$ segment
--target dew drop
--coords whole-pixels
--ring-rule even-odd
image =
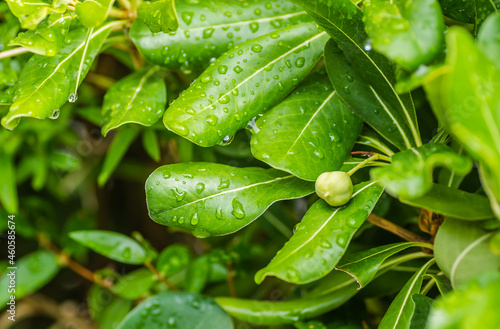
[[[222,74],[226,74],[227,70],[228,69],[226,65],[219,65],[218,70],[219,73]]]
[[[171,130],[178,134],[182,136],[184,136],[188,135],[189,131],[189,129],[185,126],[179,123],[174,123],[169,125],[169,126],[171,129]]]
[[[220,144],[219,145],[223,146],[227,145],[231,143],[234,137],[235,136],[232,136],[226,135],[222,140]]]
[[[214,28],[207,28],[203,30],[203,39],[207,39],[211,37],[214,31]]]
[[[232,200],[232,205],[233,209],[231,213],[238,219],[241,219],[245,217],[246,216],[243,206],[236,198]]]
[[[251,50],[257,53],[261,52],[263,47],[259,44],[255,44],[251,46]]]
[[[219,98],[219,103],[224,104],[230,103],[229,102],[230,100],[228,95],[221,95]]]
[[[238,74],[242,72],[243,70],[240,66],[236,65],[238,66],[235,66],[233,70]]]
[[[198,215],[196,212],[192,217],[190,222],[192,226],[193,225],[194,226],[198,224],[199,220]]]
[[[205,184],[200,182],[200,183],[197,184],[195,188],[196,192],[199,194],[201,194],[205,189]]]
[[[195,13],[188,11],[184,12],[182,12],[181,17],[182,20],[188,25],[190,25],[191,22],[194,14]]]
[[[372,44],[372,43],[371,39],[368,39],[365,43],[363,49],[367,52],[371,51],[373,49]]]
[[[131,258],[131,251],[130,247],[127,247],[123,250],[122,257],[127,260]]]
[[[253,22],[249,24],[250,30],[253,32],[251,33],[255,33],[257,32],[259,28],[259,24],[257,22]]]
[[[207,123],[211,126],[215,126],[216,125],[218,121],[218,117],[214,115],[210,115],[206,117],[206,119]]]
[[[227,180],[220,179],[220,183],[218,187],[217,186],[218,190],[219,190],[227,188],[230,186],[230,182],[228,178]]]
[[[58,118],[60,113],[60,111],[61,110],[58,109],[54,110],[49,118],[54,120]]]
[[[70,94],[68,98],[68,101],[72,103],[76,102],[76,101],[78,98],[78,96],[76,92],[74,92]]]
[[[216,214],[215,215],[217,219],[223,219],[222,208],[223,207],[219,207],[216,211]]]

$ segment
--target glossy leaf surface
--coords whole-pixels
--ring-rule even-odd
[[[34,55],[23,68],[20,77],[20,81],[17,85],[13,103],[10,108],[8,114],[2,120],[2,125],[9,130],[16,127],[22,117],[31,117],[42,119],[58,116],[60,107],[65,103],[76,88],[76,82],[80,63],[84,52],[86,29],[77,29],[68,34],[71,43],[65,45],[55,56],[49,57],[38,55]],[[94,31],[91,35],[81,75],[82,79],[86,75],[105,38],[116,23],[112,22]]]
[[[413,314],[411,318],[410,325],[409,329],[418,329],[425,328],[430,309],[434,300],[432,298],[422,295],[418,294],[414,294],[412,297],[412,301],[415,305],[415,309]]]
[[[70,237],[74,240],[100,254],[117,261],[128,264],[140,264],[144,262],[146,258],[146,251],[139,243],[125,235],[116,232],[95,230],[85,230],[81,231],[75,231],[70,233]]]
[[[137,18],[149,27],[150,31],[154,33],[161,32],[168,33],[176,30],[179,26],[176,13],[174,0],[160,0],[155,2],[145,1],[140,4],[137,9]]]
[[[424,246],[429,247],[429,245],[415,242],[407,242],[403,243],[398,243],[377,247],[364,251],[359,252],[344,258],[337,264],[336,269],[347,273],[356,279],[360,286],[359,288],[362,288],[372,280],[386,259],[402,251],[412,247],[422,247]]]
[[[275,276],[290,283],[303,284],[316,280],[326,275],[335,267],[347,248],[351,239],[370,213],[384,190],[375,182],[356,184],[352,198],[346,206],[337,208],[331,207],[323,200],[319,200],[309,209],[291,238],[266,267],[257,272],[254,280],[258,283],[262,282],[266,276]]]
[[[273,203],[279,200],[299,198],[314,192],[314,184],[300,180],[291,175],[272,169],[267,170],[259,168],[238,168],[212,163],[185,163],[163,166],[155,170],[146,181],[146,197],[150,217],[158,223],[187,230],[200,237],[205,237],[232,233],[247,225],[258,217]]]
[[[234,1],[223,1],[211,0],[198,2],[186,0],[176,0],[175,5],[179,20],[179,28],[176,32],[164,33],[152,33],[149,27],[140,20],[136,20],[131,28],[130,35],[133,41],[142,54],[153,63],[175,69],[189,70],[195,68],[203,68],[207,66],[212,58],[216,58],[235,46],[249,40],[290,25],[313,20],[302,9],[286,0],[280,0],[271,2],[266,0]]]
[[[432,259],[417,271],[398,294],[389,307],[378,327],[380,329],[384,329],[409,328],[415,309],[415,303],[412,298],[413,295],[419,293],[422,285],[423,277],[431,265],[433,265],[435,261]]]
[[[76,3],[75,7],[75,11],[79,20],[84,26],[88,28],[92,28],[97,26],[101,24],[105,21],[112,6],[113,6],[114,0],[84,0],[86,1]]]
[[[396,63],[409,70],[416,70],[420,65],[428,64],[440,50],[443,41],[444,27],[441,10],[437,0],[413,0],[409,1],[401,0],[388,1],[380,0],[368,0],[363,2],[364,6],[363,12],[366,31],[370,37],[374,49],[385,55]]]
[[[439,214],[465,220],[482,220],[494,217],[493,213],[490,206],[490,201],[484,196],[470,193],[453,188],[448,187],[440,184],[434,184],[429,192],[422,196],[417,198],[411,198],[400,197],[401,202],[417,207],[427,209]]]
[[[142,296],[152,287],[156,280],[155,276],[149,269],[143,268],[139,268],[119,278],[119,280],[113,285],[112,292],[123,298],[131,300],[134,300]]]
[[[451,0],[440,0],[439,2],[441,6],[444,15],[458,21],[470,24],[474,23],[475,14],[475,10],[474,1]]]
[[[399,95],[394,88],[394,70],[392,65],[386,58],[372,50],[372,45],[368,42],[368,37],[364,30],[363,15],[361,9],[355,4],[349,0],[320,0],[316,1],[300,0],[293,1],[302,6],[330,35],[334,41],[329,41],[329,47],[336,43],[346,58],[347,62],[351,64],[354,70],[346,67],[328,67],[336,64],[336,59],[331,58],[327,66],[331,80],[340,97],[359,115],[368,115],[369,111],[376,112],[370,107],[373,103],[379,111],[390,112],[394,118],[390,120],[392,131],[373,124],[382,120],[375,117],[370,120],[365,120],[383,136],[392,142],[391,133],[396,134],[396,130],[400,130],[397,134],[405,134],[398,139],[404,139],[403,149],[421,145],[413,100],[411,94],[405,94]],[[358,94],[363,94],[362,99],[370,99],[368,101],[360,103]],[[332,52],[332,48],[326,47],[325,56],[327,56]],[[352,72],[357,72],[355,77]]]
[[[104,98],[103,109],[104,125],[101,130],[105,137],[109,131],[127,123],[136,123],[145,126],[150,126],[157,122],[161,117],[165,109],[167,98],[166,91],[166,87],[158,66],[153,66],[139,70],[127,76],[115,84],[109,89]]]
[[[472,162],[469,158],[459,155],[443,144],[428,143],[419,148],[415,148],[397,153],[391,157],[392,161],[390,165],[374,169],[370,172],[372,179],[380,181],[385,187],[387,192],[393,196],[408,199],[418,198],[430,191],[433,185],[433,169],[437,166],[444,166],[455,171],[460,175],[466,175],[472,168]]]
[[[500,14],[492,14],[485,20],[480,29],[477,36],[477,44],[479,48],[490,61],[496,65],[500,71],[500,64],[498,60],[497,56],[500,51]]]
[[[258,159],[267,163],[275,168],[287,171],[302,179],[314,181],[322,172],[338,170],[347,158],[361,127],[362,121],[340,100],[326,75],[315,74],[308,78],[290,95],[280,103],[261,117],[256,123],[251,142],[252,153]]]
[[[65,12],[65,6],[63,5],[53,8],[50,3],[44,1],[36,0],[6,0],[12,12],[19,20],[23,29],[33,29],[50,13],[54,11]]]
[[[232,49],[219,58],[186,90],[172,103],[165,113],[163,121],[168,129],[201,146],[210,146],[228,143],[238,130],[246,126],[248,122],[277,103],[284,97],[306,76],[322,55],[322,49],[328,37],[325,32],[320,32],[313,23],[304,23],[256,38]]]
[[[441,269],[450,280],[454,287],[484,272],[496,270],[500,269],[500,256],[493,253],[490,249],[488,243],[494,233],[489,233],[483,229],[477,224],[472,222],[462,221],[452,218],[447,218],[440,228],[435,240],[435,247],[434,251],[437,263]]]
[[[210,298],[189,293],[181,292],[168,292],[156,295],[148,299],[139,305],[130,312],[118,327],[118,329],[134,329],[139,328],[158,329],[162,329],[175,326],[178,328],[209,328],[232,329],[234,328],[231,318]]]
[[[0,201],[4,209],[11,214],[17,214],[18,210],[18,197],[15,172],[14,161],[12,154],[10,154],[2,148],[0,148],[0,175],[2,178],[0,181]]]

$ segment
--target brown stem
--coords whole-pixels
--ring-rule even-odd
[[[112,289],[113,283],[108,280],[104,280],[98,276],[93,272],[71,259],[68,255],[55,246],[44,234],[38,234],[37,239],[40,245],[51,252],[56,255],[61,262],[63,266],[66,266],[79,275],[84,278],[96,284],[108,289]]]
[[[413,242],[418,242],[429,243],[429,241],[419,235],[405,229],[389,221],[374,214],[370,214],[367,219],[370,222],[375,225],[396,235],[408,241]]]
[[[374,154],[378,154],[376,152],[366,151],[354,151],[349,153],[352,155],[360,155],[370,157],[376,155]]]
[[[178,291],[179,289],[172,283],[160,273],[158,271],[151,263],[152,262],[148,261],[145,264],[145,265],[152,273],[156,275],[156,277],[172,290],[174,291]]]
[[[227,278],[229,290],[231,297],[235,298],[237,297],[234,282],[234,274],[231,261],[228,261],[227,264],[228,276]]]

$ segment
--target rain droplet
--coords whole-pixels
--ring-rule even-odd
[[[58,118],[60,113],[60,111],[61,110],[58,109],[54,110],[49,118],[51,119],[55,119],[54,120]]]
[[[225,65],[219,65],[218,70],[219,73],[222,74],[226,74],[227,70],[227,66]]]
[[[190,25],[191,21],[192,21],[192,18],[194,14],[193,12],[183,12],[181,15],[182,20],[188,25]]]
[[[251,33],[255,33],[257,32],[259,28],[259,24],[257,22],[253,22],[249,24],[250,30],[253,32]]]
[[[76,92],[74,92],[70,94],[68,98],[68,101],[72,103],[76,102],[76,101],[78,98],[78,96]]]
[[[131,258],[131,251],[130,247],[127,247],[123,250],[122,257],[127,260]]]
[[[199,194],[201,194],[205,189],[205,184],[200,182],[200,183],[197,184],[195,188],[196,192]]]
[[[220,144],[218,144],[224,146],[230,144],[234,137],[235,136],[232,136],[226,135],[222,140]]]
[[[241,219],[245,217],[246,215],[243,208],[243,206],[236,198],[232,200],[232,206],[233,208],[232,213],[237,219]]]
[[[183,200],[186,195],[186,192],[184,191],[180,191],[176,188],[172,189],[172,191],[175,197],[176,197],[176,201],[180,202],[181,201]]]
[[[229,102],[230,100],[228,95],[221,95],[219,99],[219,103],[224,104],[230,103]]]
[[[206,39],[211,37],[214,31],[214,28],[207,28],[203,30],[203,38]]]
[[[262,46],[258,44],[255,44],[251,46],[251,50],[258,53],[262,51]]]
[[[185,126],[179,123],[174,123],[169,125],[172,131],[182,136],[184,136],[188,135],[189,131],[189,129]]]
[[[206,117],[206,119],[207,123],[211,126],[215,126],[216,125],[218,121],[218,117],[214,115],[210,115]]]
[[[371,51],[373,49],[372,44],[372,43],[371,39],[368,39],[365,43],[363,49],[367,52]]]
[[[230,182],[228,178],[227,180],[220,179],[220,183],[218,187],[217,186],[218,190],[220,190],[226,188],[228,188],[230,186]]]
[[[222,208],[220,207],[216,210],[216,214],[215,215],[217,219],[223,219]]]
[[[198,224],[199,220],[198,215],[196,212],[191,219],[190,223],[192,224],[190,225],[194,225],[193,226]]]
[[[353,80],[353,78],[349,75],[347,75],[347,80],[350,82],[354,81]]]
[[[238,74],[242,72],[243,70],[240,66],[236,65],[238,66],[235,66],[233,70]]]

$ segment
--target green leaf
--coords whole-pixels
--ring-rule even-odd
[[[219,58],[186,90],[171,105],[165,113],[163,121],[168,129],[201,146],[212,146],[218,144],[227,144],[238,130],[246,126],[248,122],[277,103],[284,97],[305,77],[318,61],[322,54],[322,50],[328,36],[318,30],[314,23],[304,23],[256,38],[232,49]]]
[[[59,6],[53,8],[49,1],[43,0],[6,0],[9,6],[11,11],[19,20],[23,29],[33,29],[48,15],[53,12],[57,12],[61,13],[65,11],[65,6],[62,1]]]
[[[441,295],[443,295],[447,293],[452,290],[452,286],[450,280],[443,274],[434,274],[428,273],[427,272],[426,277],[430,277],[431,279],[435,280],[436,284]]]
[[[427,244],[415,242],[406,242],[404,243],[398,243],[377,247],[364,251],[359,252],[349,256],[342,258],[335,268],[345,272],[354,277],[360,286],[360,290],[374,278],[380,267],[386,260],[388,258],[398,253],[411,247],[433,247]]]
[[[160,0],[155,2],[145,1],[140,4],[137,9],[137,18],[143,22],[153,33],[162,32],[166,33],[175,31],[179,26],[174,0]]]
[[[413,295],[419,293],[421,288],[424,274],[426,273],[430,266],[434,264],[435,260],[431,259],[417,271],[398,294],[389,307],[378,327],[378,329],[390,329],[409,328],[411,323],[412,315],[414,314],[416,305],[412,298]]]
[[[139,134],[139,130],[134,127],[124,127],[116,134],[106,155],[103,166],[100,173],[98,178],[98,182],[99,186],[104,186],[111,176],[121,161],[130,146]]]
[[[470,0],[471,1],[455,0],[440,0],[439,2],[444,15],[460,22],[471,24],[475,23],[474,22],[475,16],[475,8],[474,1]]]
[[[165,109],[167,99],[166,86],[164,82],[158,66],[155,66],[139,70],[131,74],[114,84],[107,92],[104,98],[102,113],[104,118],[104,124],[102,128],[102,133],[105,137],[111,129],[115,129],[127,123],[136,123],[145,126],[150,126],[157,122],[161,117]]]
[[[186,291],[194,293],[201,293],[205,287],[208,282],[210,271],[210,266],[209,259],[207,255],[202,255],[189,264],[186,272],[185,287]]]
[[[482,24],[485,19],[492,13],[498,13],[499,11],[500,5],[500,1],[498,0],[474,0],[475,10],[475,31],[479,30],[478,29]]]
[[[489,16],[484,22],[481,26],[477,36],[477,44],[480,50],[487,56],[490,61],[496,65],[497,69],[500,69],[500,63],[497,56],[500,51],[500,13],[496,13]]]
[[[161,158],[161,150],[156,132],[152,129],[145,129],[142,135],[142,143],[145,150],[148,154],[154,161],[159,162]]]
[[[139,19],[134,21],[130,31],[130,37],[142,54],[153,63],[175,69],[190,70],[194,68],[203,68],[207,66],[212,58],[216,58],[235,46],[254,38],[291,25],[312,20],[302,9],[286,0],[281,0],[270,2],[266,0],[236,1],[226,1],[208,0],[196,2],[195,1],[177,0],[175,6],[180,19],[178,31],[167,33],[152,33],[149,27]]]
[[[106,19],[112,6],[113,6],[114,0],[86,0],[82,2],[77,2],[75,6],[75,11],[79,20],[84,26],[88,28],[92,28],[97,26],[103,23]]]
[[[14,161],[12,154],[9,154],[4,148],[0,147],[0,177],[3,177],[0,181],[0,201],[2,205],[7,212],[11,214],[18,214],[18,200],[16,178],[15,172]]]
[[[362,121],[350,111],[340,99],[336,91],[332,88],[327,76],[315,74],[302,83],[293,93],[272,109],[264,114],[256,123],[251,141],[251,149],[254,156],[275,168],[287,171],[302,179],[313,181],[323,172],[338,170],[347,158],[353,146],[362,125]]]
[[[158,270],[161,274],[165,276],[169,276],[178,272],[187,266],[190,260],[190,253],[189,248],[184,245],[176,244],[177,245],[172,245],[164,249],[160,254],[158,258],[156,266]]]
[[[142,264],[146,259],[146,251],[138,242],[120,233],[110,231],[92,230],[84,230],[80,231],[74,231],[69,234],[71,238],[98,253],[116,261],[128,264]]]
[[[68,14],[52,14],[45,20],[34,30],[29,30],[25,32],[21,32],[18,36],[9,42],[9,46],[21,46],[28,49],[31,52],[46,56],[55,56],[63,45],[72,20],[72,16]]]
[[[500,256],[493,253],[490,249],[488,243],[494,232],[489,233],[483,229],[476,223],[458,220],[453,218],[447,218],[440,227],[436,236],[434,252],[436,259],[438,265],[451,282],[454,287],[484,272],[496,270],[500,269]]]
[[[125,299],[134,300],[144,295],[153,285],[156,281],[156,277],[151,271],[145,268],[139,268],[119,278],[119,279],[113,287],[112,292]]]
[[[309,209],[291,238],[266,267],[260,270],[255,276],[255,282],[260,283],[268,276],[275,276],[285,281],[297,284],[304,284],[318,279],[326,275],[335,267],[347,248],[351,239],[370,213],[384,190],[375,182],[357,184],[354,189],[353,197],[345,207],[332,208],[323,200],[319,200]]]
[[[296,323],[294,324],[297,329],[328,329],[324,324],[318,321],[309,321],[306,323]]]
[[[181,292],[168,292],[153,296],[134,308],[121,323],[117,329],[134,329],[139,328],[158,329],[162,329],[170,327],[199,329],[204,328],[233,329],[234,327],[231,318],[210,298],[189,293]]]
[[[422,196],[417,198],[412,198],[400,197],[401,202],[417,207],[427,209],[439,214],[465,220],[482,220],[494,217],[488,198],[478,194],[470,193],[438,184],[434,184],[429,192]]]
[[[381,113],[390,113],[393,118],[389,121],[392,130],[388,131],[388,127],[383,127],[384,120],[376,116],[370,116],[370,120],[364,120],[383,136],[392,142],[397,129],[404,136],[398,137],[399,140],[404,139],[403,145],[398,141],[399,147],[403,149],[421,145],[421,141],[412,97],[410,93],[399,95],[394,88],[395,81],[393,65],[385,57],[371,50],[371,44],[367,43],[368,37],[364,31],[363,15],[361,9],[355,4],[349,0],[319,0],[315,1],[301,0],[294,0],[300,5],[311,15],[315,18],[316,22],[328,32],[334,41],[329,42],[325,52],[325,56],[331,55],[327,68],[332,82],[340,97],[359,115],[368,116],[370,112]],[[332,49],[335,42],[347,59],[342,60],[342,65],[335,65],[336,59],[340,60],[338,50]],[[343,65],[347,60],[355,70]],[[363,95],[361,100],[356,99]],[[336,53],[333,57],[332,51]]]
[[[150,175],[146,182],[146,198],[150,217],[158,223],[191,231],[195,235],[201,237],[230,234],[244,227],[261,215],[271,204],[279,200],[299,198],[314,193],[314,184],[300,180],[283,172],[273,169],[266,170],[259,168],[239,168],[213,163],[183,163],[159,167]]]
[[[486,167],[483,165],[479,165],[479,173],[482,185],[486,193],[490,199],[491,208],[494,212],[497,218],[500,218],[500,179]]]
[[[386,143],[376,132],[367,126],[364,126],[361,131],[356,142],[356,144],[364,145],[372,148],[388,156],[394,155],[394,153],[390,147]]]
[[[460,175],[466,175],[472,168],[472,161],[468,158],[457,154],[450,148],[443,144],[428,143],[418,148],[414,148],[400,152],[391,157],[392,161],[390,165],[372,169],[370,173],[373,180],[379,180],[381,184],[385,186],[387,192],[393,196],[403,198],[407,200],[417,198],[422,196],[432,189],[433,183],[433,169],[437,166],[443,166],[455,171]]]
[[[99,312],[100,314],[98,323],[101,329],[115,329],[125,317],[129,312],[132,307],[132,301],[120,298],[114,298],[109,304],[104,306],[100,305]],[[102,302],[102,295],[101,300]]]
[[[8,114],[0,121],[6,129],[14,129],[18,124],[21,117],[31,117],[42,119],[51,117],[56,118],[59,113],[59,108],[65,103],[76,88],[76,82],[80,64],[84,51],[87,31],[83,29],[77,29],[68,34],[69,41],[55,56],[49,57],[38,55],[34,55],[23,68],[17,85],[13,103],[10,108]],[[112,22],[92,32],[85,57],[90,61],[84,61],[83,69],[80,73],[82,79],[86,75],[103,42],[113,27],[120,23]],[[71,100],[75,100],[74,96]]]
[[[408,70],[415,70],[421,65],[429,63],[440,52],[444,36],[444,24],[440,7],[437,0],[413,0],[409,1],[403,0],[388,1],[380,0],[365,0],[364,5],[364,19],[366,32],[372,40],[373,48]]]
[[[17,301],[23,297],[32,293],[41,288],[53,279],[60,269],[55,255],[50,252],[42,250],[38,250],[29,254],[16,261],[16,269],[11,269],[7,268],[0,278],[0,301],[3,308],[10,299],[9,287],[11,278],[15,280],[15,295]],[[10,276],[8,275],[15,272],[14,276]]]
[[[423,295],[418,294],[414,294],[412,297],[412,301],[415,305],[415,309],[413,314],[411,318],[409,329],[420,329],[424,328],[433,302],[433,299]]]
[[[430,329],[455,328],[459,329],[474,328],[496,328],[500,322],[500,314],[497,307],[500,303],[500,272],[492,272],[477,277],[440,298],[436,300],[433,304],[426,328]]]

